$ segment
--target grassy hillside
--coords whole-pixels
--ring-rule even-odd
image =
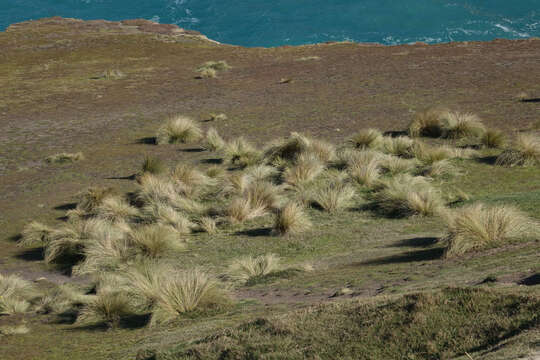
[[[539,354],[538,283],[540,181],[538,115],[540,40],[388,47],[342,43],[268,49],[250,49],[216,44],[194,34],[172,33],[168,29],[117,23],[50,19],[15,26],[0,35],[2,86],[6,91],[0,94],[0,172],[2,176],[0,274],[0,353],[4,359],[64,358],[127,359],[241,358],[522,359]],[[438,128],[436,137],[408,126],[426,114],[423,109],[439,107],[456,112],[438,112],[430,126]],[[176,113],[194,120],[164,125]]]

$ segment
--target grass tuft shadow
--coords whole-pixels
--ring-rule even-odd
[[[134,142],[137,144],[155,145],[157,144],[157,140],[156,137],[146,137],[138,139]]]
[[[431,248],[433,249],[420,250],[412,251],[401,254],[369,260],[364,262],[359,263],[359,265],[375,265],[392,264],[414,262],[428,261],[441,259],[444,253],[444,248]]]
[[[54,207],[54,210],[66,211],[75,209],[77,205],[77,203],[64,203],[66,204],[59,205]]]
[[[531,286],[539,285],[540,283],[540,273],[537,273],[523,279],[520,281],[519,282],[520,285]]]
[[[495,165],[497,158],[497,156],[485,156],[487,157],[482,157],[476,158],[476,160],[477,162],[489,165]]]
[[[387,246],[390,247],[428,247],[437,243],[439,239],[435,237],[418,237],[416,238],[412,238],[401,240],[398,242],[394,244]]]
[[[202,148],[188,148],[186,149],[181,149],[178,151],[182,152],[193,153],[197,153],[206,151],[206,149]]]
[[[253,237],[266,236],[270,236],[272,231],[272,228],[258,228],[256,229],[252,229],[240,231],[236,232],[235,235],[241,235]]]
[[[217,158],[211,158],[209,159],[203,159],[199,161],[204,164],[218,165],[223,163],[223,159]]]
[[[44,248],[42,247],[39,247],[31,249],[25,250],[15,255],[15,258],[26,261],[40,261],[44,260]]]

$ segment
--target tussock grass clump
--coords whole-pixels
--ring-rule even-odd
[[[378,158],[374,158],[366,164],[361,162],[356,162],[351,165],[348,170],[350,177],[358,183],[369,187],[373,186],[378,180],[381,174],[380,164],[380,160]]]
[[[336,155],[336,151],[334,145],[324,141],[310,138],[297,132],[292,132],[288,137],[271,142],[264,150],[263,156],[266,161],[271,164],[281,161],[295,162],[301,154],[309,154],[318,158],[323,163],[327,163],[335,159]]]
[[[178,115],[167,120],[158,130],[156,137],[157,144],[191,143],[198,141],[202,138],[202,131],[198,125],[190,118],[182,115]]]
[[[25,247],[35,246],[39,246],[47,244],[53,229],[48,226],[36,221],[32,221],[26,225],[21,233],[21,239],[17,245]]]
[[[409,136],[414,137],[422,137],[420,136],[436,138],[443,136],[443,124],[441,120],[441,116],[445,110],[437,109],[427,109],[429,110],[421,111],[416,113],[414,118],[408,127],[408,132]]]
[[[134,314],[132,304],[126,292],[107,289],[107,290],[98,291],[97,295],[90,299],[80,312],[77,318],[77,323],[82,324],[86,324],[103,323],[112,328],[117,328],[122,318]]]
[[[113,271],[118,269],[125,265],[136,256],[137,249],[134,246],[133,241],[126,236],[131,229],[123,225],[104,229],[101,234],[91,237],[85,244],[82,253],[84,260],[73,268],[73,273],[81,275],[84,274],[90,274],[109,271]]]
[[[426,176],[434,178],[447,178],[454,177],[460,175],[460,170],[448,160],[438,160],[440,161],[435,161],[423,168],[420,172],[422,176]]]
[[[246,140],[241,137],[229,142],[228,142],[223,150],[225,159],[231,164],[236,165],[242,168],[258,164],[261,159],[261,153],[251,144]]]
[[[198,70],[197,69],[198,75],[195,77],[199,79],[208,78],[216,78],[217,76],[217,72],[215,69],[209,68],[206,68]]]
[[[255,181],[266,181],[264,180],[270,181],[274,179],[278,176],[279,172],[277,169],[271,166],[261,164],[259,165],[251,166],[245,169],[244,174]]]
[[[225,177],[226,171],[224,168],[217,165],[212,165],[206,169],[205,173],[209,178],[220,181]]]
[[[302,206],[296,202],[292,201],[287,203],[284,207],[277,212],[273,228],[273,232],[278,235],[282,235],[297,234],[305,231],[311,227],[312,225]]]
[[[229,273],[232,278],[242,282],[246,282],[251,278],[264,276],[281,269],[279,257],[274,254],[267,254],[256,257],[249,256],[234,260],[229,267]]]
[[[382,142],[381,149],[384,153],[396,156],[403,157],[407,158],[412,156],[412,149],[415,142],[410,138],[406,136],[400,136],[398,137],[383,137]]]
[[[90,187],[77,195],[76,197],[78,201],[77,206],[77,210],[81,211],[87,214],[92,214],[99,205],[101,205],[104,200],[109,197],[117,194],[116,190],[110,187]]]
[[[219,134],[215,128],[211,127],[212,128],[209,128],[206,134],[206,141],[205,146],[207,150],[212,151],[221,151],[225,149],[226,145],[227,145],[225,141]]]
[[[211,113],[208,121],[223,121],[228,119],[227,115],[223,113],[215,114],[216,113]]]
[[[229,218],[233,223],[238,223],[258,217],[266,215],[270,211],[277,209],[282,201],[281,190],[277,187],[270,183],[265,181],[257,181],[249,184],[241,195],[241,197],[238,197],[232,200],[226,211]]]
[[[293,166],[286,169],[283,173],[283,180],[287,183],[291,185],[299,185],[313,180],[324,171],[324,164],[320,161],[318,157],[312,155],[312,154],[307,155],[303,154],[298,157],[296,162]]]
[[[401,173],[409,173],[414,171],[418,165],[416,159],[404,159],[399,157],[393,156],[385,156],[380,159],[379,165],[383,172],[390,173],[388,174],[395,175]]]
[[[445,137],[453,139],[472,138],[479,138],[485,131],[485,127],[477,115],[469,113],[449,112],[445,112],[442,116],[445,132]]]
[[[312,201],[322,209],[328,212],[335,212],[343,209],[349,206],[355,194],[355,190],[351,185],[343,183],[342,181],[335,181],[328,179],[323,182],[314,189],[313,190],[313,196]]]
[[[439,213],[444,205],[440,192],[436,190],[422,177],[414,177],[407,174],[401,174],[383,182],[381,189],[372,196],[372,206],[377,210],[387,216],[394,217],[405,217],[413,215],[418,215],[431,216]]]
[[[201,270],[195,269],[196,270],[181,271],[164,274],[160,281],[160,286],[154,296],[155,300],[152,309],[151,325],[173,321],[184,314],[197,311],[200,312],[209,311],[221,308],[229,304],[230,301],[225,291],[219,287],[219,283],[209,275]]]
[[[454,150],[448,147],[442,146],[434,146],[428,145],[422,142],[417,141],[412,148],[412,153],[415,158],[421,162],[425,164],[431,164],[435,162],[457,157],[458,155]]]
[[[375,149],[382,145],[383,137],[382,133],[377,129],[367,128],[369,129],[363,129],[354,134],[354,135],[346,141],[353,147],[359,149]]]
[[[161,159],[153,157],[147,156],[146,155],[141,166],[141,171],[143,174],[146,173],[157,175],[165,174],[168,170],[167,166],[164,163]]]
[[[480,138],[480,141],[482,145],[488,148],[500,148],[504,146],[505,142],[505,137],[504,133],[499,130],[491,129],[487,129]]]
[[[139,218],[139,210],[129,204],[126,200],[119,196],[112,196],[103,200],[103,201],[96,209],[97,217],[101,219],[115,223],[118,222],[131,222]]]
[[[218,231],[216,222],[213,218],[209,217],[202,217],[199,221],[199,228],[200,230],[209,234],[216,234]]]
[[[37,292],[32,283],[23,279],[16,275],[2,275],[0,272],[0,315],[9,315],[23,313],[27,312],[30,307],[30,300],[37,296]]]
[[[129,240],[146,256],[153,258],[161,257],[173,252],[181,250],[185,248],[185,243],[180,238],[180,234],[173,228],[174,227],[156,224],[151,225],[145,225],[132,230],[128,235]]]
[[[489,206],[479,203],[461,208],[453,211],[446,218],[449,233],[446,238],[448,244],[445,253],[445,257],[449,258],[458,256],[473,251],[494,247],[502,246],[512,241],[525,239],[528,236],[539,234],[539,225],[517,209],[508,205]]]
[[[532,166],[540,164],[540,139],[534,135],[528,134],[520,134],[517,138],[512,148],[504,151],[498,157],[496,161],[496,165],[509,166]]]
[[[322,59],[318,56],[306,56],[298,58],[297,57],[296,61],[306,61],[314,60],[318,60]]]
[[[197,72],[205,69],[212,69],[218,71],[223,71],[228,70],[231,68],[226,61],[222,60],[218,61],[208,61],[204,63],[197,68]]]
[[[75,153],[62,153],[51,155],[44,160],[48,163],[57,164],[71,163],[80,161],[85,159],[85,158],[82,152],[79,152]]]
[[[142,208],[142,213],[145,218],[151,222],[166,226],[171,226],[180,234],[189,234],[194,226],[194,224],[190,221],[188,217],[181,212],[166,204],[160,203],[153,203]]]
[[[326,164],[336,159],[336,150],[334,145],[328,142],[317,139],[311,139],[310,145],[307,150],[307,154],[313,156],[317,157],[320,161]]]
[[[210,187],[217,184],[217,182],[206,175],[206,174],[192,166],[187,164],[178,164],[171,174],[171,179],[175,182],[176,190],[189,198],[195,198],[202,192],[206,191]]]

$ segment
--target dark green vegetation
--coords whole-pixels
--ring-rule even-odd
[[[444,259],[446,228],[437,211],[419,211],[396,202],[404,212],[374,211],[370,187],[401,172],[417,172],[437,179],[429,184],[444,196],[434,203],[452,209],[480,202],[491,205],[511,204],[538,222],[540,197],[540,171],[529,150],[519,152],[525,155],[512,167],[493,165],[499,154],[518,145],[513,132],[530,132],[537,117],[537,103],[516,101],[513,96],[524,89],[534,97],[540,89],[540,74],[535,71],[540,49],[539,40],[423,46],[380,47],[338,44],[270,49],[248,49],[220,46],[195,38],[139,32],[109,24],[50,20],[23,26],[0,35],[2,81],[0,100],[2,195],[0,200],[1,224],[5,237],[0,254],[0,272],[16,272],[33,283],[38,294],[29,299],[30,311],[0,317],[1,357],[7,359],[36,358],[45,359],[131,359],[157,353],[158,358],[174,358],[193,348],[210,359],[251,331],[254,351],[291,349],[290,339],[298,344],[297,350],[310,355],[308,337],[316,337],[315,351],[331,354],[338,340],[346,352],[359,340],[354,331],[373,329],[361,319],[371,319],[374,328],[385,330],[376,313],[400,324],[414,314],[415,324],[393,327],[384,349],[400,345],[416,358],[469,358],[519,359],[538,350],[538,321],[528,304],[538,305],[538,237],[520,238],[500,246],[478,249],[451,259]],[[159,159],[171,170],[188,180],[186,168],[194,167],[213,180],[240,173],[240,168],[260,161],[261,144],[298,130],[340,146],[352,134],[369,127],[402,136],[416,111],[438,105],[478,115],[488,129],[500,129],[508,140],[502,149],[484,149],[498,143],[497,137],[466,139],[454,139],[464,132],[455,126],[451,136],[420,139],[430,145],[419,150],[422,165],[396,161],[384,163],[375,175],[362,166],[334,168],[355,178],[355,194],[320,183],[339,197],[319,196],[305,211],[313,227],[280,236],[274,232],[276,210],[238,224],[223,224],[212,210],[177,223],[177,232],[188,227],[191,233],[181,235],[182,246],[171,251],[149,235],[137,240],[135,257],[152,257],[183,271],[199,267],[218,276],[219,291],[227,284],[233,259],[274,253],[282,259],[279,269],[227,288],[231,302],[215,302],[212,294],[201,311],[175,311],[162,293],[157,300],[140,295],[126,300],[110,278],[109,286],[95,287],[96,279],[75,274],[105,263],[83,263],[79,247],[61,270],[78,270],[70,275],[44,264],[42,247],[49,231],[61,229],[82,213],[113,222],[121,215],[137,226],[149,214],[129,195],[138,189],[144,156]],[[154,134],[168,116],[178,113],[188,115],[204,130],[214,125],[229,145],[228,151],[207,152],[205,142],[155,146]],[[287,165],[286,178],[270,176],[270,181],[300,188],[306,179],[329,176],[327,169],[320,173],[320,160],[305,157]],[[449,151],[428,151],[440,144],[480,148],[473,158],[453,158],[437,168],[431,166]],[[224,59],[233,67],[212,79],[194,80],[194,69],[207,61]],[[42,166],[44,155],[83,149],[87,160],[61,166]],[[49,226],[32,228],[35,244],[27,248],[16,247],[16,235],[33,219]],[[380,144],[386,152],[407,158],[408,141],[386,141]],[[52,295],[70,310],[63,314],[49,304],[37,310],[42,294]],[[103,319],[96,322],[74,322],[85,306]],[[63,282],[71,282],[77,295],[101,296],[101,302],[73,297],[73,292],[58,290]],[[371,336],[364,341],[376,356],[380,339]],[[83,203],[73,195],[90,186],[96,186]],[[108,69],[120,69],[123,77],[95,77]],[[229,118],[205,124],[209,113],[223,113]],[[404,339],[412,328],[416,337],[408,348]],[[319,56],[319,61],[297,62],[297,58]],[[160,310],[154,324],[149,324],[153,310]],[[323,327],[338,318],[335,331]],[[279,79],[293,77],[295,81],[279,84]],[[456,343],[445,342],[451,330]],[[217,233],[211,234],[211,220],[215,220]],[[310,195],[299,191],[299,203]],[[108,195],[119,196],[98,205]],[[252,351],[244,347],[241,339],[238,351]],[[462,290],[439,290],[458,285]],[[284,332],[276,332],[285,318]],[[229,200],[215,203],[218,209]],[[23,324],[30,332],[17,330]],[[211,195],[202,202],[213,203]],[[354,341],[340,341],[350,335]]]

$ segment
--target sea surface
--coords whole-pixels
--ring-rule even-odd
[[[540,0],[325,0],[74,0],[0,0],[0,30],[4,30],[9,24],[44,17],[57,16],[91,19],[119,20],[133,18],[143,18],[162,23],[171,23],[187,29],[197,30],[211,38],[220,42],[238,45],[267,47],[337,41],[374,42],[386,44],[399,44],[420,41],[431,43],[456,41],[489,40],[496,38],[516,39],[540,36]]]

